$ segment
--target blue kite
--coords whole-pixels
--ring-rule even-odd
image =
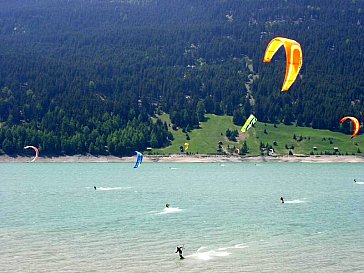
[[[137,151],[133,151],[135,152],[133,153],[137,155],[137,159],[135,163],[134,168],[138,168],[139,166],[142,162],[143,158],[143,154]]]

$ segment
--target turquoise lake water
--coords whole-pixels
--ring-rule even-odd
[[[10,164],[2,163],[0,167],[0,272],[221,272],[364,272],[364,164],[358,163],[258,163],[144,163],[137,169],[133,169],[133,163],[16,163]],[[175,252],[176,245],[183,245],[186,259],[180,260]],[[280,204],[281,195],[286,200],[285,204]],[[165,203],[170,203],[170,209],[165,209]],[[363,183],[353,183],[354,178]]]

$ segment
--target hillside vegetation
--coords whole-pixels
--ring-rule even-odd
[[[172,138],[163,122],[154,120],[158,113],[168,113],[172,124],[189,132],[192,141],[198,138],[205,121],[213,115],[232,116],[232,122],[238,126],[253,112],[260,122],[277,123],[280,129],[285,128],[282,124],[303,126],[350,134],[351,130],[348,122],[341,127],[338,122],[344,115],[356,116],[361,122],[364,111],[364,31],[364,1],[322,0],[227,0],[140,0],[120,1],[98,0],[1,0],[0,8],[0,153],[23,154],[25,144],[39,147],[42,155],[62,155],[85,154],[126,156],[137,150],[145,151],[147,147],[171,149],[169,143]],[[299,41],[303,51],[303,66],[297,79],[288,92],[280,92],[284,77],[286,61],[284,49],[280,50],[269,64],[262,62],[265,49],[270,40],[278,35]],[[207,140],[218,141],[224,131],[218,127],[215,132],[201,138],[199,151],[191,145],[192,152],[216,152],[216,147],[202,144]],[[306,138],[294,144],[293,152],[299,152],[299,146],[311,146]],[[259,136],[263,143],[275,135],[267,124],[268,135]],[[251,152],[258,153],[249,137],[247,143]],[[285,153],[284,144],[279,141],[275,149]],[[300,136],[308,136],[307,132],[296,132]],[[175,142],[182,141],[177,133]]]

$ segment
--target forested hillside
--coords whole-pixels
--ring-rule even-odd
[[[40,147],[42,154],[51,155],[84,153],[99,154],[130,155],[133,151],[166,146],[172,138],[169,125],[150,117],[163,111],[170,114],[173,125],[190,130],[198,126],[205,113],[233,115],[236,123],[241,124],[251,112],[255,113],[259,121],[290,124],[296,121],[297,125],[323,129],[351,131],[347,123],[340,129],[338,122],[343,115],[352,115],[362,120],[364,89],[363,15],[364,1],[324,0],[320,1],[240,0],[152,0],[148,1],[60,0],[2,0],[0,7],[0,151],[9,154],[22,154],[24,145],[35,145]],[[302,46],[304,59],[300,76],[288,92],[280,92],[285,72],[285,55],[282,49],[270,64],[262,63],[265,47],[277,35],[297,40]]]

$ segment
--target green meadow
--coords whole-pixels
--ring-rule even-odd
[[[321,130],[304,127],[298,127],[294,125],[273,124],[258,122],[244,134],[240,132],[241,126],[234,125],[231,116],[219,116],[211,114],[206,115],[207,120],[200,123],[200,128],[186,133],[179,129],[174,131],[168,115],[164,114],[159,117],[169,125],[169,129],[175,137],[170,146],[160,149],[154,149],[148,154],[159,154],[163,155],[176,154],[180,153],[180,146],[184,146],[184,143],[189,143],[189,148],[187,152],[194,154],[202,154],[206,155],[219,154],[234,154],[234,148],[241,148],[245,140],[248,147],[248,156],[254,156],[267,153],[267,147],[274,149],[274,155],[287,155],[290,151],[296,155],[330,155],[334,154],[349,155],[361,155],[364,150],[364,143],[363,136],[360,135],[353,139],[348,135],[327,130]],[[227,139],[226,134],[227,129],[240,131],[236,142]],[[219,151],[219,142],[223,142]],[[190,139],[187,141],[187,133]]]

